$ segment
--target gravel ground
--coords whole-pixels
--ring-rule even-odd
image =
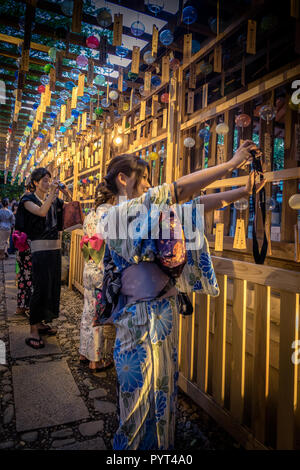
[[[65,285],[62,288],[60,318],[55,322],[58,327],[58,340],[63,353],[35,359],[12,360],[9,356],[9,345],[4,287],[3,263],[0,263],[0,339],[6,343],[8,354],[8,366],[0,366],[0,449],[55,449],[70,445],[98,444],[104,449],[112,449],[112,439],[118,423],[116,412],[116,373],[113,367],[104,372],[92,373],[87,366],[80,366],[78,352],[80,323],[83,304],[83,298],[81,294],[75,291],[70,291]],[[89,419],[69,424],[45,428],[23,433],[17,433],[15,425],[14,406],[11,373],[11,365],[25,363],[33,363],[37,360],[44,362],[57,360],[65,358],[83,399],[90,413]],[[184,451],[193,450],[231,450],[241,448],[238,444],[204,412],[184,394],[180,392],[178,398],[178,410],[175,443],[176,450]],[[104,414],[97,410],[96,401],[102,399],[110,409],[108,413]],[[21,320],[26,323],[27,319]]]

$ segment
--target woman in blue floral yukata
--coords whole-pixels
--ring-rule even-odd
[[[178,314],[183,312],[182,293],[198,292],[217,296],[219,291],[204,232],[203,217],[197,217],[200,203],[204,205],[204,210],[209,211],[221,208],[251,193],[255,174],[250,175],[246,186],[226,192],[200,196],[185,204],[178,204],[177,208],[189,205],[192,209],[192,220],[182,224],[183,232],[191,224],[195,235],[200,235],[202,242],[197,249],[186,246],[186,255],[183,268],[175,280],[167,272],[158,261],[160,246],[157,240],[150,236],[149,228],[150,212],[154,208],[160,215],[174,204],[188,200],[214,181],[222,178],[225,174],[250,162],[250,150],[256,146],[250,141],[245,141],[230,161],[180,178],[173,184],[165,184],[150,189],[148,164],[137,156],[116,156],[108,165],[106,178],[106,190],[117,196],[118,204],[110,209],[98,224],[97,231],[106,237],[105,271],[102,293],[102,310],[101,319],[103,323],[114,323],[117,331],[114,353],[114,359],[118,378],[119,426],[114,438],[114,450],[136,450],[172,449],[174,445],[175,421],[178,373]],[[135,236],[126,235],[132,223],[135,227]],[[160,227],[162,218],[157,218]],[[179,245],[178,257],[182,254]],[[260,190],[264,182],[256,190]]]

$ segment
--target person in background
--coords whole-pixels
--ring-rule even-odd
[[[83,276],[84,294],[84,305],[81,322],[80,333],[80,362],[83,364],[89,364],[89,368],[95,371],[102,370],[113,364],[113,359],[112,354],[114,337],[107,338],[105,334],[108,327],[98,326],[94,326],[96,304],[97,300],[97,294],[100,290],[101,292],[104,268],[103,263],[104,245],[96,234],[96,227],[103,214],[107,212],[108,208],[107,204],[111,204],[114,200],[101,197],[100,191],[103,185],[102,183],[96,187],[95,200],[95,209],[92,209],[85,218],[83,226],[84,236],[81,242],[82,249],[85,260]]]
[[[13,232],[13,228],[12,228],[9,240],[9,244],[8,253],[10,254],[14,254],[16,253],[16,249],[14,245],[12,236]],[[17,210],[18,206],[18,202],[14,200],[13,201],[11,206],[11,210],[15,218]]]
[[[11,230],[15,223],[15,218],[11,210],[8,209],[9,201],[7,198],[2,198],[2,207],[0,210],[0,259],[4,259],[8,257],[7,249],[7,245]]]
[[[35,349],[42,349],[45,345],[40,335],[55,335],[57,331],[44,323],[50,323],[59,316],[60,291],[61,287],[61,242],[59,233],[62,229],[63,221],[63,201],[57,197],[59,181],[51,181],[51,175],[46,168],[37,168],[31,173],[30,184],[31,193],[24,194],[21,198],[17,213],[16,229],[27,234],[31,251],[32,261],[32,273],[33,291],[30,301],[30,337],[25,339],[26,344]]]

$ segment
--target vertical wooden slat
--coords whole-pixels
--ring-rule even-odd
[[[294,341],[298,341],[299,309],[299,294],[281,291],[280,316],[280,338],[279,361],[279,382],[278,399],[277,422],[277,448],[280,449],[290,450],[294,448],[295,437],[294,433],[295,425],[295,411],[297,404],[297,365],[292,362],[293,345]]]
[[[197,371],[197,384],[203,392],[207,393],[208,383],[208,372],[209,350],[209,338],[210,306],[210,295],[196,295],[196,299],[195,306],[196,304],[195,312],[198,317],[198,322],[199,326],[198,331],[198,336],[197,340],[198,344]]]
[[[224,403],[225,385],[225,364],[226,342],[226,328],[227,306],[227,275],[221,275],[217,277],[220,289],[220,295],[216,298],[215,305],[215,327],[213,351],[213,375],[212,379],[213,393],[214,398],[222,407]]]
[[[252,399],[252,427],[254,436],[261,442],[264,443],[266,438],[266,414],[267,402],[269,394],[269,372],[270,350],[270,311],[271,307],[270,303],[271,289],[269,286],[256,285],[254,289],[255,297],[255,301],[254,310],[255,314],[254,335],[254,359],[253,376]]]
[[[70,251],[70,255],[69,274],[69,280],[68,285],[69,289],[72,289],[73,278],[74,266],[74,254],[75,256],[74,247],[74,242],[75,236],[74,232],[71,232],[71,238]]]
[[[243,421],[244,402],[245,382],[245,355],[246,333],[246,310],[247,288],[247,281],[244,280],[234,279],[233,290],[233,304],[232,327],[232,366],[231,377],[230,400],[230,410],[232,414],[239,422]]]

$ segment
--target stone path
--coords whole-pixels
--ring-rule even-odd
[[[8,260],[0,263],[0,340],[5,343],[8,364],[0,365],[0,449],[87,450],[103,450],[112,448],[112,441],[118,422],[116,410],[116,374],[114,368],[98,373],[93,373],[85,366],[79,365],[78,354],[80,324],[83,302],[81,294],[62,287],[60,318],[55,322],[58,332],[57,336],[46,339],[47,343],[45,349],[35,350],[25,345],[24,339],[29,333],[28,318],[16,314],[15,258],[11,256]],[[234,449],[240,447],[186,396],[179,393],[175,448],[179,450],[220,449]]]

